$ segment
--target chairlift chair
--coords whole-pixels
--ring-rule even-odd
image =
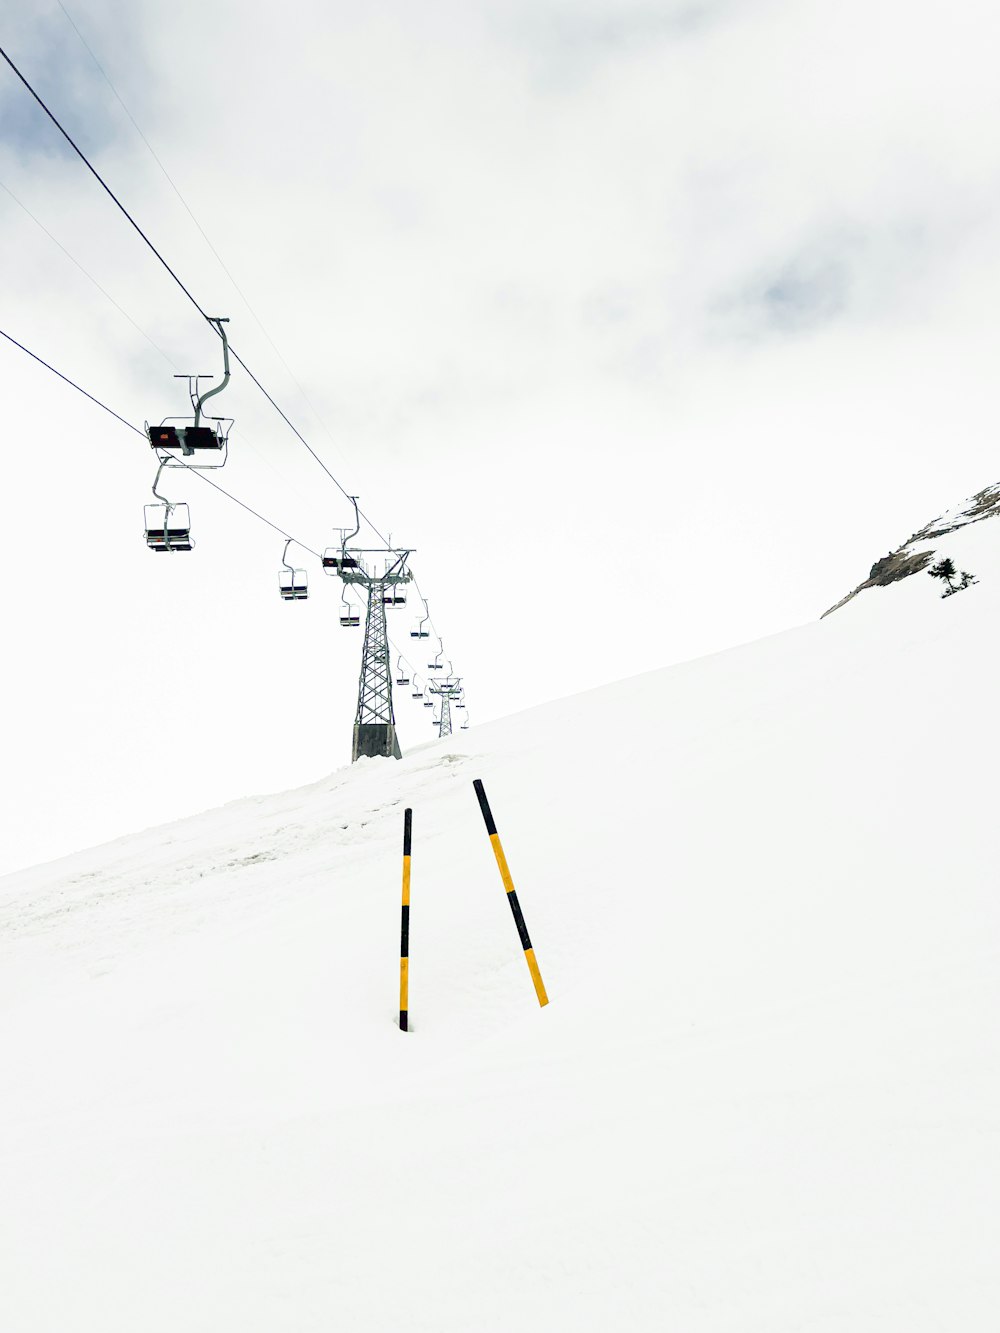
[[[279,572],[279,590],[282,600],[305,600],[308,596],[308,583],[307,572],[302,569],[294,569],[287,561],[288,548],[293,539],[289,538],[286,542],[282,558],[283,567]]]
[[[204,404],[225,389],[230,379],[229,345],[224,326],[229,321],[221,317],[213,317],[208,320],[219,334],[223,343],[224,371],[222,383],[200,395],[198,388],[200,379],[213,377],[196,375],[178,375],[174,378],[188,379],[188,389],[194,411],[193,423],[180,426],[169,423],[188,418],[167,418],[159,425],[145,427],[151,446],[163,466],[187,466],[198,470],[222,467],[227,460],[229,432],[233,419],[224,417],[203,417]],[[203,455],[203,461],[186,463],[182,459],[193,458],[196,454]]]
[[[404,606],[406,603],[406,597],[405,592],[398,584],[385,591],[382,598],[383,604],[388,607],[393,607]]]
[[[357,506],[357,497],[349,497],[354,507],[356,521],[354,530],[349,533],[343,528],[333,529],[340,534],[340,545],[333,547],[329,547],[325,549],[321,558],[321,564],[325,573],[332,575],[341,575],[344,571],[356,570],[360,568],[359,561],[347,552],[347,543],[360,531],[360,519]]]
[[[307,574],[305,570],[293,569],[279,571],[279,592],[283,600],[306,600],[308,596]]]
[[[443,658],[443,641],[439,640],[440,647],[436,659],[432,662],[428,663],[428,669],[436,671],[444,671],[444,663],[438,659]]]
[[[424,628],[429,619],[429,607],[426,599],[422,599],[424,607],[424,616],[418,623],[416,628],[410,630],[410,636],[416,639],[420,639],[430,637],[430,631]]]
[[[398,675],[396,680],[396,684],[402,686],[409,685],[410,681],[402,665],[402,659],[400,654],[397,659],[397,669]]]
[[[342,603],[340,618],[340,625],[343,627],[358,627],[360,624],[360,614],[357,608],[350,605],[345,599]]]
[[[147,546],[154,551],[191,551],[193,547],[190,531],[189,509],[186,503],[165,503],[144,505],[145,530],[144,535]]]

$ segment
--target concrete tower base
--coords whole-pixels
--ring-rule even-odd
[[[401,760],[401,753],[394,725],[390,723],[355,723],[353,731],[352,762],[356,762],[361,757],[390,757]]]

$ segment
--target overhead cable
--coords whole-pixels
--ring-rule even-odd
[[[122,424],[148,441],[147,433],[127,420],[104,403],[0,328],[0,335],[16,347],[112,416]],[[291,540],[318,559],[321,558],[317,552],[290,534],[215,482],[198,469],[176,457],[170,465],[178,465],[193,473],[233,502],[287,539]]]
[[[204,309],[126,207],[90,161],[86,155],[4,49],[0,46],[0,55],[112,201],[205,321],[218,333]],[[244,370],[334,484],[347,499],[352,497],[330,470],[234,348],[230,347],[231,354]],[[386,538],[363,511],[359,510],[361,516],[380,540],[387,542]]]

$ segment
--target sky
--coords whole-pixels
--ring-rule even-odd
[[[340,482],[383,531],[406,545],[446,653],[466,685],[472,723],[812,621],[862,579],[872,562],[955,501],[995,481],[995,312],[1000,305],[1000,95],[993,64],[1000,21],[992,5],[793,0],[527,0],[270,6],[11,0],[0,41],[208,313],[229,316],[231,341]],[[0,870],[16,868],[239,796],[310,782],[348,760],[362,635],[338,626],[340,590],[302,550],[313,593],[306,603],[282,604],[276,590],[283,540],[192,476],[170,476],[170,497],[190,503],[196,551],[159,561],[142,543],[142,512],[155,472],[146,443],[0,339],[6,451],[5,752]],[[139,426],[186,410],[180,372],[220,373],[218,341],[5,66],[0,66],[0,327]],[[244,374],[214,402],[236,421],[221,484],[315,551],[332,542],[351,506]],[[403,749],[431,740],[430,714],[408,697],[397,700]],[[420,668],[410,604],[391,618],[391,636]]]

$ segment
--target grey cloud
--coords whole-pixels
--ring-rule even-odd
[[[122,134],[121,116],[108,85],[65,16],[58,9],[45,17],[16,25],[13,41],[6,35],[2,45],[27,79],[85,153],[99,152]],[[38,158],[74,157],[73,151],[7,64],[0,65],[0,145],[23,163]]]
[[[513,17],[508,16],[499,28],[507,41],[528,52],[545,82],[574,85],[608,61],[651,45],[688,38],[716,24],[735,9],[735,0],[634,0],[543,0],[516,11]]]

